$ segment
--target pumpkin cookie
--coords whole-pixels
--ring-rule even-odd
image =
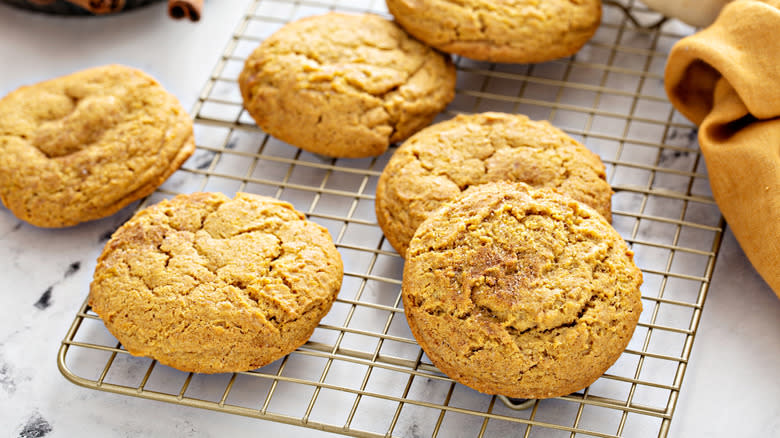
[[[367,157],[382,154],[391,143],[402,140],[428,124],[454,97],[455,69],[450,59],[412,38],[394,23],[375,15],[328,14],[305,18],[288,24],[268,38],[249,56],[239,77],[239,83],[246,109],[264,131],[286,142],[311,152],[334,157]]]
[[[577,391],[591,384],[615,362],[629,342],[642,309],[639,287],[643,276],[632,260],[633,255],[616,231],[593,209],[548,189],[535,190],[524,184],[500,182],[473,187],[435,213],[419,227],[409,247],[403,277],[402,291],[405,313],[413,335],[436,366],[453,379],[481,392],[521,398],[549,398]]]
[[[487,0],[386,0],[388,9],[402,27],[416,38],[444,52],[458,54],[472,59],[496,62],[527,63],[542,62],[573,55],[595,34],[601,20],[601,0],[532,0],[524,0],[509,2],[498,2]]]
[[[131,354],[152,357],[162,363],[184,371],[209,373],[242,371],[257,368],[284,356],[306,342],[320,320],[329,310],[340,288],[343,271],[341,259],[327,231],[304,217],[289,204],[261,196],[239,193],[233,200],[219,193],[196,193],[177,197],[142,210],[116,231],[99,258],[90,291],[89,303],[111,332]]]
[[[157,81],[139,70],[119,65],[111,65],[90,69],[18,89],[0,100],[0,194],[3,203],[19,218],[39,227],[64,227],[111,215],[133,201],[150,194],[172,174],[194,151],[194,143],[192,121],[177,99],[162,88]]]
[[[524,182],[535,187],[552,187],[592,207],[611,221],[611,189],[605,178],[605,168],[599,158],[584,146],[545,121],[531,121],[526,116],[498,113],[485,113],[472,115],[460,115],[452,119],[426,128],[409,139],[396,151],[381,174],[377,188],[375,208],[378,222],[391,245],[403,256],[416,229],[428,216],[445,202],[454,198],[470,186],[502,180]]]

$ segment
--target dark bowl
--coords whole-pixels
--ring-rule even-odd
[[[56,0],[51,3],[41,5],[24,0],[0,0],[0,2],[20,8],[48,14],[67,15],[96,16],[90,12],[65,0]],[[160,0],[126,0],[125,5],[122,11],[124,11],[153,3]]]

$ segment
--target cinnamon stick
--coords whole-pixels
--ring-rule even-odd
[[[175,19],[189,18],[192,21],[199,21],[203,5],[203,0],[169,0],[168,5],[169,16]]]
[[[105,14],[119,12],[125,7],[125,0],[67,0],[71,3],[81,7],[94,14]]]

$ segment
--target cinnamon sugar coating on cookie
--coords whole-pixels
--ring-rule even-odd
[[[239,193],[233,200],[219,193],[196,193],[179,196],[142,210],[115,232],[99,259],[91,286],[89,303],[108,328],[131,354],[150,357],[180,370],[207,373],[245,371],[265,365],[289,353],[307,341],[319,321],[329,310],[340,288],[343,271],[341,259],[327,231],[294,210],[290,204],[261,196]]]
[[[550,190],[535,190],[523,184],[491,183],[470,189],[431,216],[420,226],[411,242],[404,271],[402,290],[405,313],[413,334],[435,365],[452,378],[481,392],[523,398],[549,398],[580,390],[592,383],[614,363],[628,344],[642,309],[640,298],[641,273],[632,260],[633,254],[614,229],[591,208]]]

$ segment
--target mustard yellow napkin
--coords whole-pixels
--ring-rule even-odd
[[[718,205],[750,261],[780,298],[780,0],[738,0],[727,5],[711,26],[678,42],[671,51],[665,71],[665,87],[671,102],[682,114],[700,126],[699,143],[707,165],[712,192]]]

